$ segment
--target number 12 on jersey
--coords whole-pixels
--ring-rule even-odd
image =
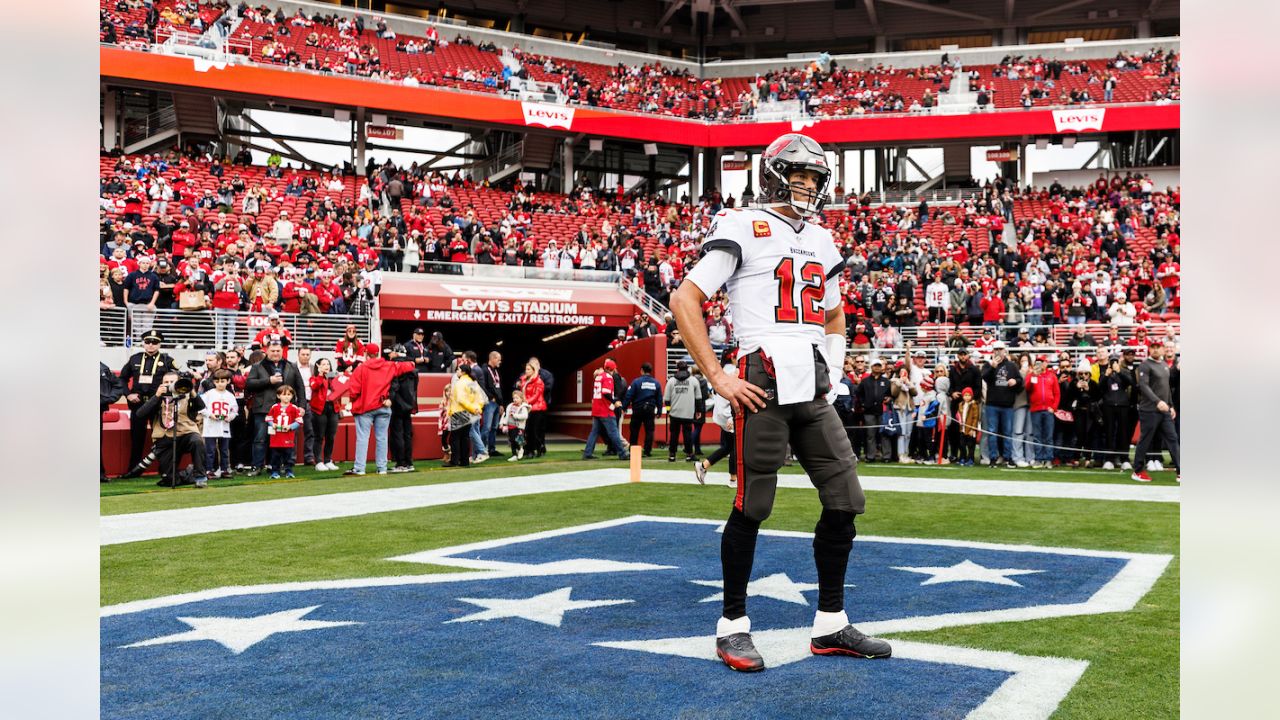
[[[825,325],[825,313],[822,307],[825,279],[822,265],[817,262],[807,262],[802,265],[797,276],[793,257],[784,257],[775,268],[775,276],[778,280],[778,300],[775,307],[775,322]],[[794,298],[797,278],[800,282],[799,299]]]

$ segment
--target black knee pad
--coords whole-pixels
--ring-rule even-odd
[[[854,520],[855,516],[854,512],[824,508],[815,527],[815,543],[822,541],[839,544],[851,543],[856,535],[856,530]]]
[[[735,508],[731,513],[725,526],[724,532],[725,536],[745,536],[753,538],[757,535],[762,521],[752,519],[743,512]]]

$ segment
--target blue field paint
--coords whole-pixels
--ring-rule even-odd
[[[984,702],[1011,674],[1007,672],[897,658],[881,662],[811,656],[752,675],[740,675],[706,659],[602,647],[595,643],[713,635],[720,602],[703,602],[719,589],[696,581],[720,581],[719,536],[714,525],[652,521],[630,523],[452,555],[459,558],[531,564],[586,558],[676,566],[672,569],[488,579],[229,597],[106,617],[101,620],[102,715],[111,718],[184,718],[527,717],[534,718],[813,717],[960,718]],[[1115,576],[1124,559],[890,542],[856,542],[848,575],[847,608],[854,623],[916,616],[1082,602]],[[269,635],[237,653],[209,639],[132,647],[126,645],[192,633],[192,626],[177,619],[231,618],[228,639],[252,618],[312,607],[296,630]],[[816,582],[810,538],[761,536],[753,580],[780,574],[799,586]],[[747,602],[755,631],[809,626],[813,619],[817,590],[803,590],[799,602],[752,595]],[[1021,587],[973,582],[922,585],[930,576],[891,568],[950,566],[967,560],[985,567],[1038,570],[1014,577]],[[514,602],[515,615],[455,622],[485,612],[484,602],[562,596],[571,604],[617,602],[567,609],[557,617],[552,600],[540,605],[542,623],[519,615],[530,607]],[[309,626],[304,623],[358,623]]]

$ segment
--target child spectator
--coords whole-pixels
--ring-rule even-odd
[[[199,412],[204,416],[202,434],[204,440],[208,473],[209,479],[228,478],[234,476],[230,464],[230,451],[231,421],[239,414],[239,406],[234,395],[229,388],[233,374],[228,369],[218,369],[212,374],[213,387],[200,395],[205,407]]]
[[[295,431],[301,427],[304,413],[301,408],[292,404],[294,392],[290,385],[282,384],[276,388],[277,403],[272,406],[267,416],[268,430],[270,437],[270,452],[269,465],[271,469],[271,479],[279,479],[282,475],[287,478],[294,478],[293,466],[296,454],[295,445]]]
[[[512,400],[506,408],[500,424],[506,426],[511,452],[508,462],[518,461],[523,458],[525,443],[525,427],[528,417],[530,407],[525,401],[523,393],[519,390],[514,390],[512,394]]]
[[[956,414],[956,420],[959,426],[957,464],[963,466],[972,466],[974,462],[974,452],[979,426],[979,409],[978,404],[973,397],[974,393],[971,388],[966,387],[962,392],[960,404]]]

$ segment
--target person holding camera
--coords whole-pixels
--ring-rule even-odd
[[[199,488],[207,487],[204,462],[206,449],[197,420],[205,402],[195,393],[194,383],[189,375],[171,370],[163,374],[153,396],[139,407],[136,418],[141,421],[149,421],[154,452],[158,458],[161,478],[157,485],[170,486],[194,483]],[[183,455],[190,455],[193,468],[190,479],[179,478],[175,465]]]
[[[986,385],[984,416],[984,431],[987,435],[987,462],[993,466],[1003,464],[1009,468],[1016,468],[1013,457],[1014,404],[1024,385],[1023,377],[1018,365],[1008,358],[1005,342],[997,340],[991,347],[992,353],[991,363],[984,362],[981,376]]]
[[[137,414],[143,405],[152,398],[165,373],[176,372],[177,368],[172,357],[160,351],[163,339],[159,331],[151,330],[142,336],[143,351],[133,354],[120,371],[119,378],[126,388],[126,401],[131,413],[129,471],[120,478],[125,479],[140,477],[143,471],[138,468],[143,459],[143,452],[149,428]]]
[[[252,477],[260,474],[265,469],[268,441],[268,413],[277,400],[276,389],[281,385],[288,385],[294,389],[293,398],[305,398],[303,380],[297,366],[283,357],[283,347],[279,339],[270,339],[265,348],[265,357],[250,368],[245,385],[245,391],[253,396],[250,412],[253,430],[252,468],[245,474]]]

